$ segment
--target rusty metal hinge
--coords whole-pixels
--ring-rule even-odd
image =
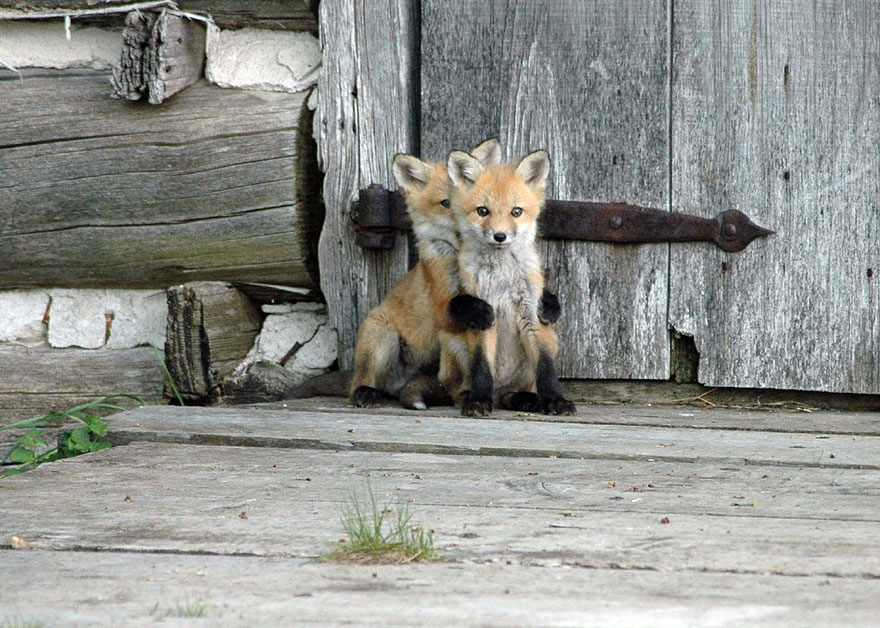
[[[579,240],[619,243],[644,243],[706,241],[713,242],[724,251],[735,252],[745,249],[753,239],[776,233],[756,224],[743,212],[736,210],[723,211],[712,219],[676,212],[621,203],[601,203],[547,199],[539,220],[540,236],[547,239]],[[356,243],[364,248],[389,249],[394,246],[396,230],[408,230],[412,225],[406,211],[405,203],[399,192],[389,190],[378,184],[372,184],[367,188],[359,190],[359,199],[353,203],[351,215],[356,233]]]

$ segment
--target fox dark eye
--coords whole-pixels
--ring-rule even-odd
[[[450,208],[451,206],[449,199],[444,199],[440,201],[440,204],[445,208]]]
[[[521,207],[513,207],[512,211],[511,212],[512,216],[517,217],[521,215],[523,211]]]
[[[485,217],[486,216],[490,213],[488,208],[484,206],[479,206],[476,211],[481,217]]]

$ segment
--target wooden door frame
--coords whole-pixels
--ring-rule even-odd
[[[391,173],[391,157],[398,152],[418,153],[419,65],[419,3],[412,0],[322,0],[319,9],[319,28],[323,65],[316,93],[317,102],[314,129],[320,166],[325,173],[323,192],[326,214],[318,249],[321,287],[328,305],[330,325],[338,331],[339,368],[351,368],[358,325],[369,310],[379,304],[386,293],[408,269],[410,253],[406,238],[399,238],[391,251],[366,250],[356,245],[350,216],[351,204],[360,188],[375,182],[394,188]]]

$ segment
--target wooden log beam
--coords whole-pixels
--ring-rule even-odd
[[[0,363],[2,367],[0,382],[0,425],[39,415],[51,410],[60,410],[112,394],[125,393],[136,395],[149,404],[161,401],[164,376],[159,358],[151,347],[139,347],[128,349],[57,349],[46,346],[27,347],[16,345],[0,345]]]
[[[108,73],[83,70],[64,72],[26,70],[22,81],[13,72],[0,72],[0,261],[0,287],[163,287],[195,280],[252,281],[307,288],[317,286],[317,242],[323,215],[319,194],[320,180],[310,134],[311,116],[304,105],[306,94],[255,94],[217,88],[202,81],[159,108],[109,98]]]
[[[317,32],[317,0],[178,0],[177,5],[184,11],[208,13],[214,18],[216,24],[221,28],[239,28],[248,27],[281,30]],[[132,1],[110,0],[0,0],[0,9],[35,12],[48,11],[71,11],[85,9],[110,9],[132,4]],[[115,16],[105,16],[87,18],[106,23]],[[119,23],[118,17],[112,22]]]

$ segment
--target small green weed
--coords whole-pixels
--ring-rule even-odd
[[[164,373],[166,380],[175,396],[180,406],[185,406],[184,401],[179,391],[159,349],[156,345],[151,343],[150,345],[153,349]]]
[[[336,548],[321,557],[322,560],[359,564],[402,563],[439,560],[440,556],[435,549],[432,532],[412,523],[412,516],[406,503],[379,505],[372,489],[368,484],[367,489],[369,501],[364,505],[354,494],[343,506],[342,523],[348,538],[339,542]]]
[[[108,411],[121,411],[126,409],[112,401],[119,399],[128,399],[140,404],[143,403],[137,396],[125,394],[109,396],[62,411],[53,411],[46,414],[0,427],[0,431],[8,429],[27,429],[0,463],[4,465],[10,463],[14,464],[0,473],[0,479],[28,471],[44,463],[104,449],[110,447],[110,443],[102,440],[107,435],[108,425],[97,412]],[[70,432],[56,447],[50,448],[45,438],[46,432],[42,429],[49,425],[56,425],[67,420],[72,420],[83,424]],[[1,623],[0,628],[6,628]]]
[[[188,601],[183,603],[177,603],[175,607],[169,611],[169,616],[180,617],[204,617],[208,608],[199,601]]]
[[[189,618],[198,617],[208,617],[208,607],[199,600],[192,601],[187,598],[184,602],[178,601],[175,605],[160,611],[160,606],[157,602],[150,613],[151,615],[159,617],[185,617]]]

